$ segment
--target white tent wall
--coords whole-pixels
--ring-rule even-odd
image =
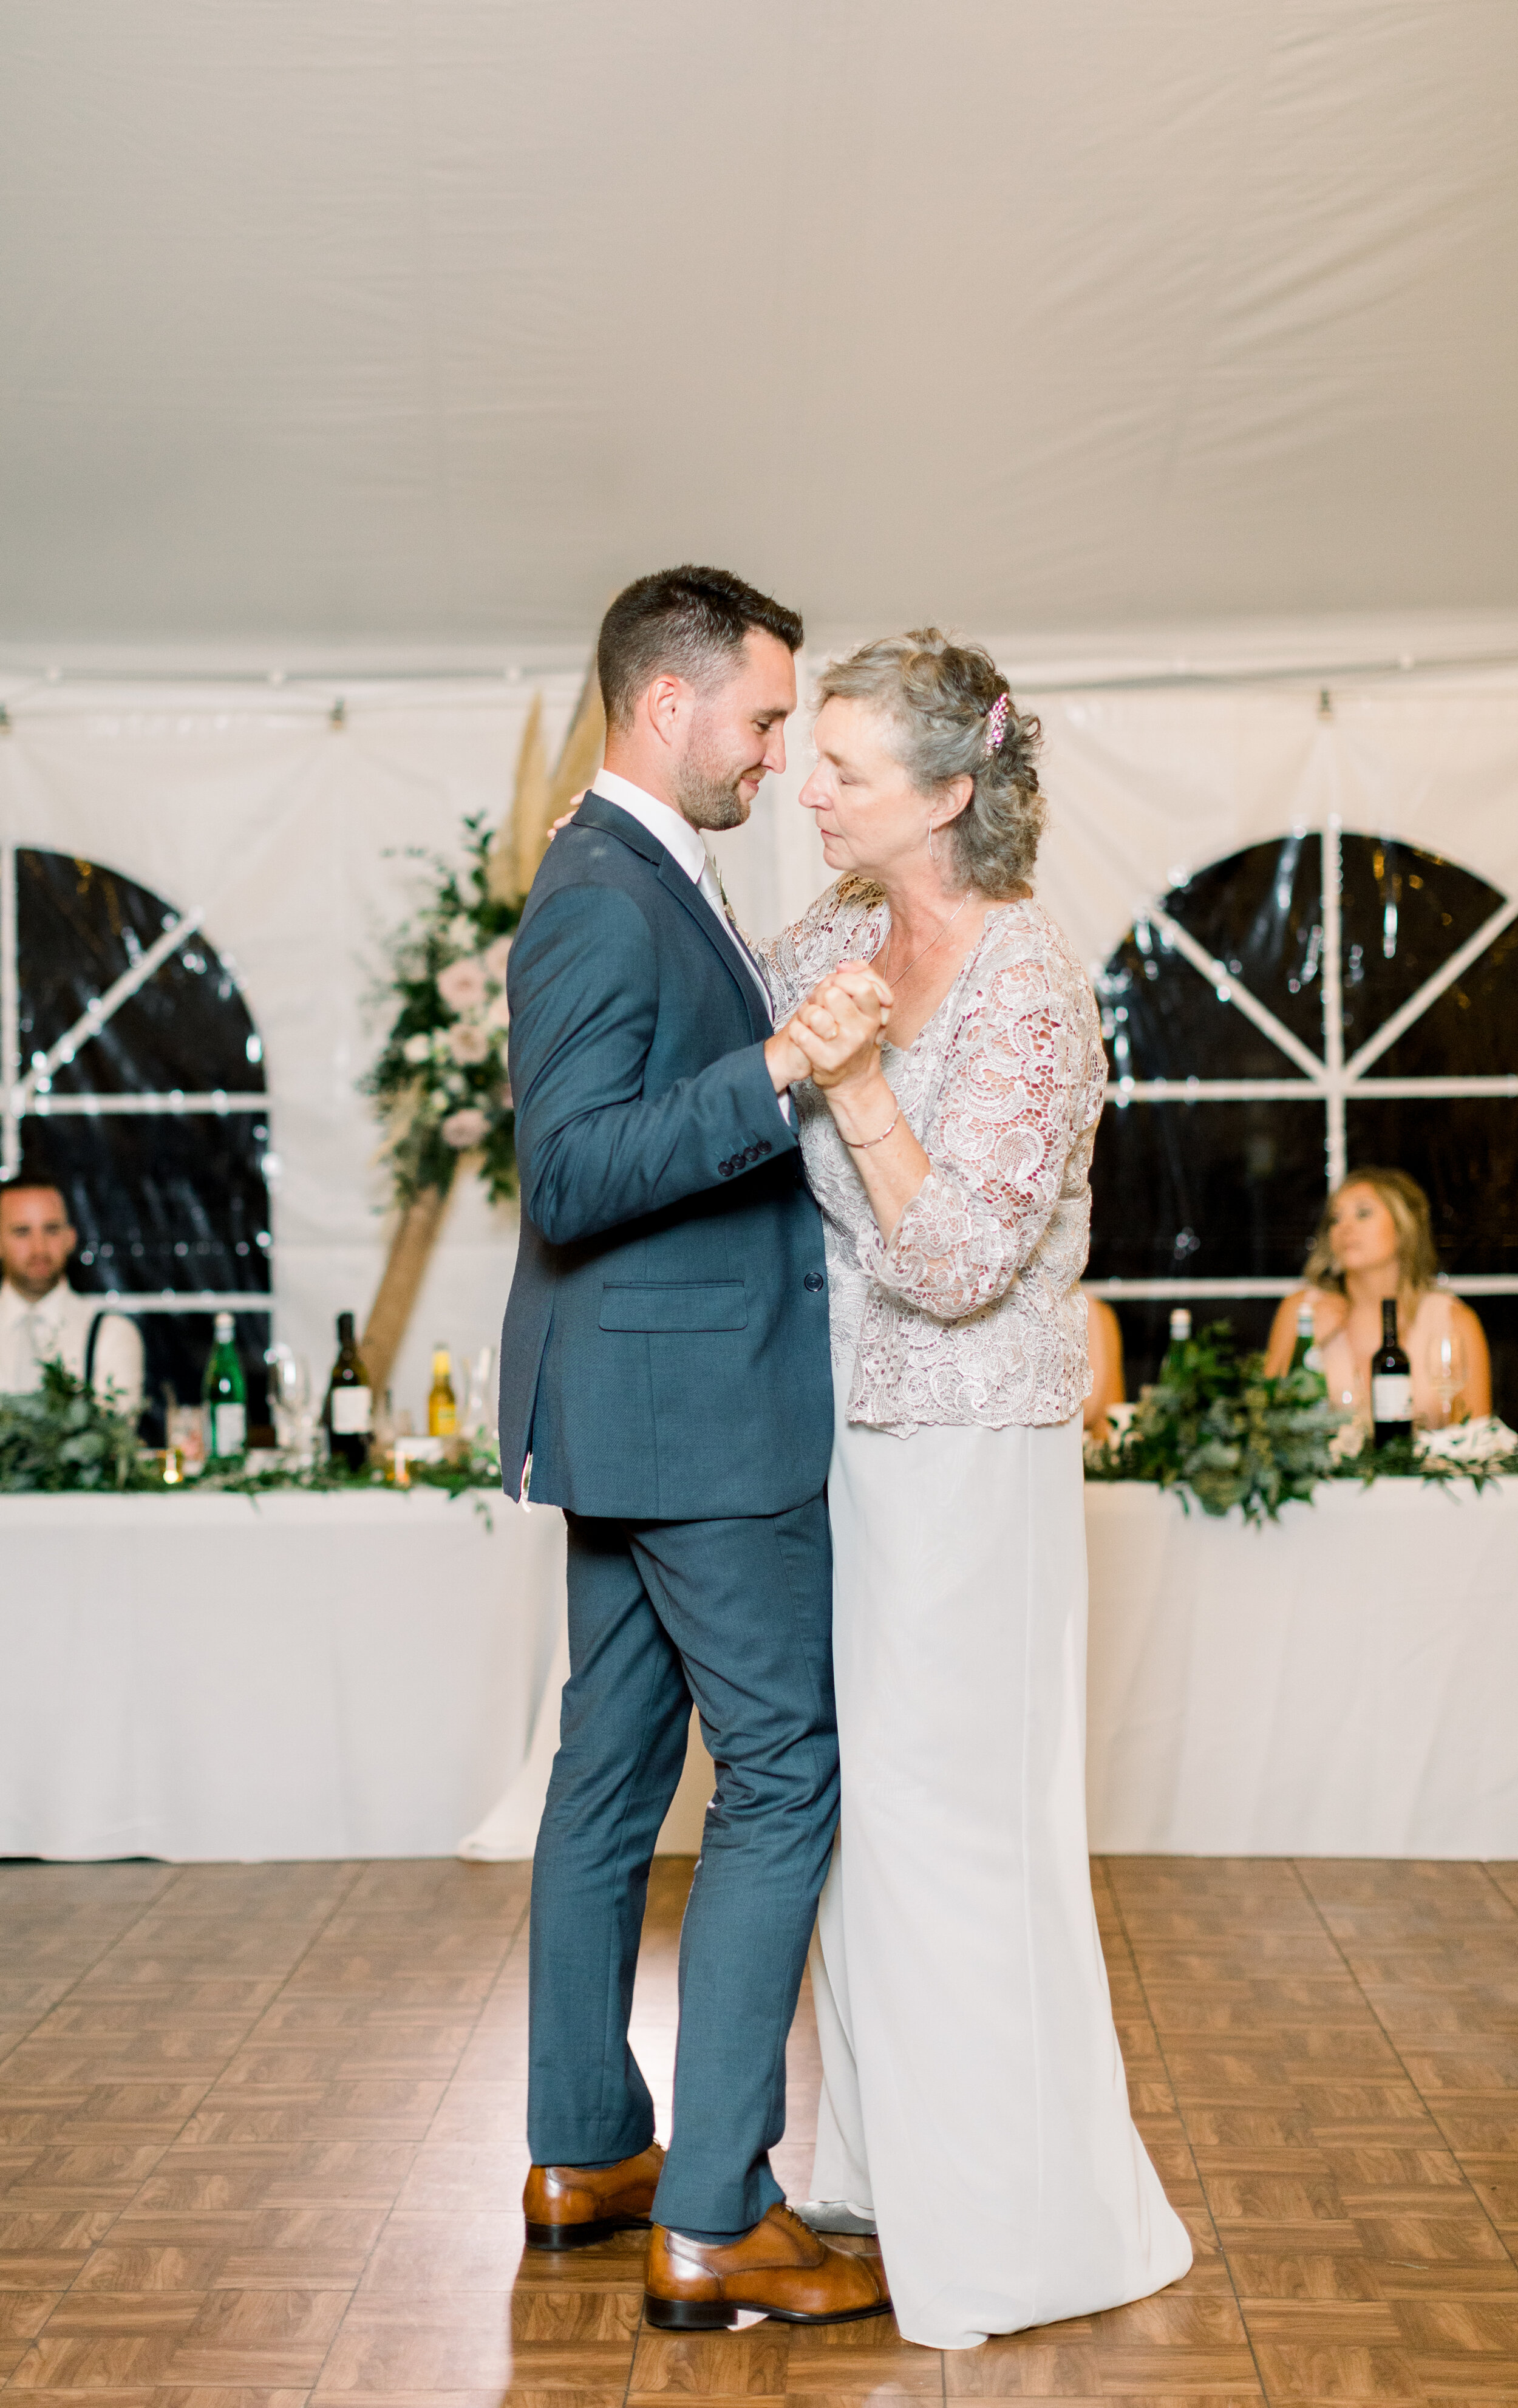
[[[551,755],[563,738],[580,686],[579,672],[527,679],[343,685],[343,724],[332,724],[333,690],[250,696],[247,686],[0,683],[11,725],[0,741],[0,841],[96,860],[143,883],[180,911],[200,908],[205,936],[234,969],[264,1043],[275,1164],[270,1182],[276,1333],[324,1371],[337,1309],[364,1312],[377,1286],[387,1240],[378,1125],[356,1083],[373,1055],[385,1017],[371,990],[384,970],[386,940],[421,891],[411,847],[458,859],[464,818],[477,812],[497,826],[509,805],[519,746],[534,692],[542,692]],[[392,1381],[396,1404],[420,1412],[434,1341],[471,1350],[496,1339],[516,1243],[514,1211],[489,1207],[479,1182],[467,1181],[454,1197]],[[756,928],[778,924],[824,882],[820,852],[802,815],[767,801],[755,824],[726,842],[721,860],[735,907]]]
[[[356,1086],[380,1031],[367,991],[383,966],[384,942],[417,892],[408,846],[455,855],[465,813],[500,821],[532,693],[544,691],[551,747],[568,724],[580,676],[560,669],[541,678],[346,682],[344,724],[331,725],[332,691],[66,682],[40,686],[0,678],[11,726],[0,741],[0,838],[99,860],[143,882],[179,908],[203,907],[206,937],[234,966],[265,1043],[277,1177],[272,1191],[277,1331],[324,1369],[337,1309],[365,1309],[386,1246],[375,1123]],[[1111,663],[1031,651],[1025,640],[996,645],[1044,724],[1051,819],[1038,875],[1043,896],[1095,968],[1143,908],[1187,872],[1253,843],[1339,815],[1345,828],[1398,838],[1448,855],[1508,894],[1518,888],[1518,667],[1326,678],[1315,667],[1274,683],[1069,691]],[[514,1250],[513,1214],[490,1209],[473,1182],[455,1198],[394,1378],[396,1404],[420,1410],[432,1341],[473,1348],[495,1338]],[[763,934],[800,910],[826,878],[811,821],[795,804],[809,752],[804,722],[793,732],[787,774],[766,786],[750,827],[720,841],[723,875],[740,917]],[[1356,658],[1353,631],[1306,627],[1256,655],[1321,663]],[[1121,666],[1137,677],[1218,644],[1200,631],[1147,656],[1128,649]],[[1482,649],[1518,651],[1518,629],[1482,628]]]

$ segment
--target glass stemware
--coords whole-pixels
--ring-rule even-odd
[[[1442,1428],[1451,1425],[1454,1401],[1464,1388],[1466,1378],[1465,1348],[1460,1333],[1446,1328],[1430,1339],[1425,1352],[1425,1364],[1429,1385],[1438,1400],[1438,1416],[1432,1426]]]
[[[288,1345],[278,1343],[267,1348],[265,1358],[270,1411],[280,1452],[305,1460],[314,1449],[314,1426],[311,1416],[311,1386],[309,1369],[305,1358],[295,1354]]]
[[[487,1343],[467,1360],[465,1400],[462,1427],[465,1433],[474,1439],[487,1441],[494,1437],[496,1419],[496,1393],[494,1378],[494,1348]]]

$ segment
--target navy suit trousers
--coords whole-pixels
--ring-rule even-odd
[[[824,1497],[774,1515],[684,1522],[567,1517],[571,1676],[564,1693],[561,1734],[533,1869],[528,2141],[537,2164],[608,2164],[644,2149],[655,2135],[652,2100],[627,2038],[647,1880],[655,1841],[680,1776],[693,1698],[718,1775],[680,1938],[679,2036],[672,2130],[653,2216],[679,2231],[717,2238],[747,2231],[782,2195],[767,2160],[784,2128],[785,2046],[838,1819],[838,1751],[831,1666],[831,1553]]]

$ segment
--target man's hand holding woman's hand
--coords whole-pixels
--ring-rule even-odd
[[[844,963],[818,983],[788,1021],[766,1041],[766,1055],[777,1091],[810,1077],[823,1089],[878,1074],[879,1048],[893,999],[890,988],[866,963]]]
[[[822,1090],[853,1085],[879,1076],[879,1054],[894,998],[891,987],[866,963],[845,962],[819,982],[787,1025],[799,1050],[806,1053],[814,1082]]]

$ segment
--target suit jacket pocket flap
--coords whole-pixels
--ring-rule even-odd
[[[609,1331],[659,1333],[737,1331],[747,1326],[746,1288],[741,1280],[694,1284],[637,1283],[604,1285],[598,1326]]]

